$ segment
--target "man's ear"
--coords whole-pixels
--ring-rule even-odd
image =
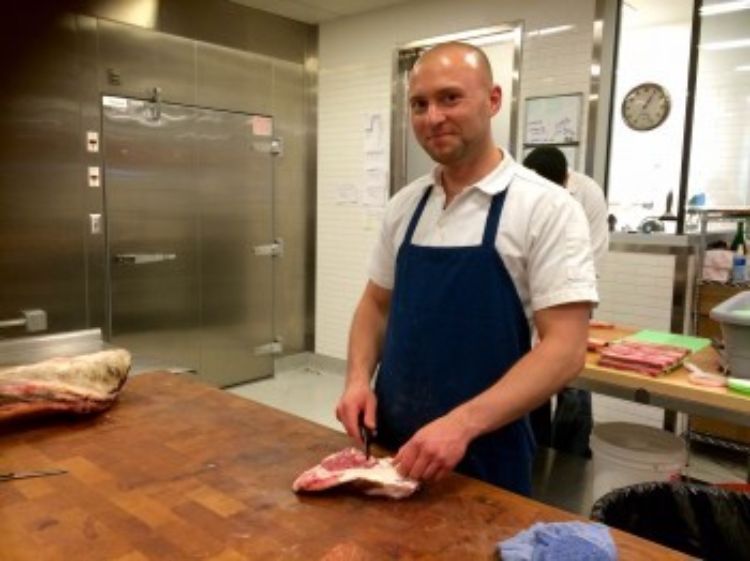
[[[500,86],[496,84],[491,88],[490,94],[491,112],[492,116],[496,115],[499,111],[502,105],[502,90]]]

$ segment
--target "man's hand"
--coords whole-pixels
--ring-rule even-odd
[[[336,408],[336,417],[343,425],[348,435],[356,440],[358,443],[363,444],[359,429],[359,421],[360,413],[364,411],[364,423],[370,430],[376,430],[376,411],[377,399],[369,384],[349,383],[345,389]]]
[[[414,434],[412,438],[400,448],[394,460],[397,468],[401,475],[421,480],[434,481],[441,479],[459,463],[465,454],[469,443],[475,435],[457,413],[453,412],[426,425]]]

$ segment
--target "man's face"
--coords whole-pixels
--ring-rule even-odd
[[[423,148],[437,162],[447,166],[467,161],[491,144],[490,119],[500,108],[501,93],[499,87],[491,85],[489,78],[478,63],[474,53],[447,49],[439,53],[430,53],[416,65],[409,78],[409,96],[411,123],[416,137]]]

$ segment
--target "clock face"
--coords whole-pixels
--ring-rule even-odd
[[[630,90],[623,100],[621,110],[624,121],[630,128],[640,131],[646,131],[654,129],[663,123],[669,114],[671,105],[669,95],[663,87],[654,83],[643,83]]]

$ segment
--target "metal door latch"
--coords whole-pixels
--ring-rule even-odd
[[[255,347],[254,352],[256,356],[281,354],[283,351],[283,345],[280,340],[277,339],[269,343]]]
[[[283,239],[279,238],[272,243],[254,246],[253,251],[255,256],[268,256],[275,257],[283,255]]]
[[[272,155],[277,156],[283,156],[284,147],[283,146],[283,138],[274,138],[271,143],[270,151]]]
[[[22,317],[17,319],[5,320],[0,321],[0,328],[25,327],[27,332],[35,332],[47,330],[47,315],[46,310],[38,309],[21,310]]]
[[[133,264],[138,265],[143,264],[156,263],[176,260],[176,254],[168,253],[135,253],[131,254],[116,254],[113,259],[114,262],[118,264]]]

